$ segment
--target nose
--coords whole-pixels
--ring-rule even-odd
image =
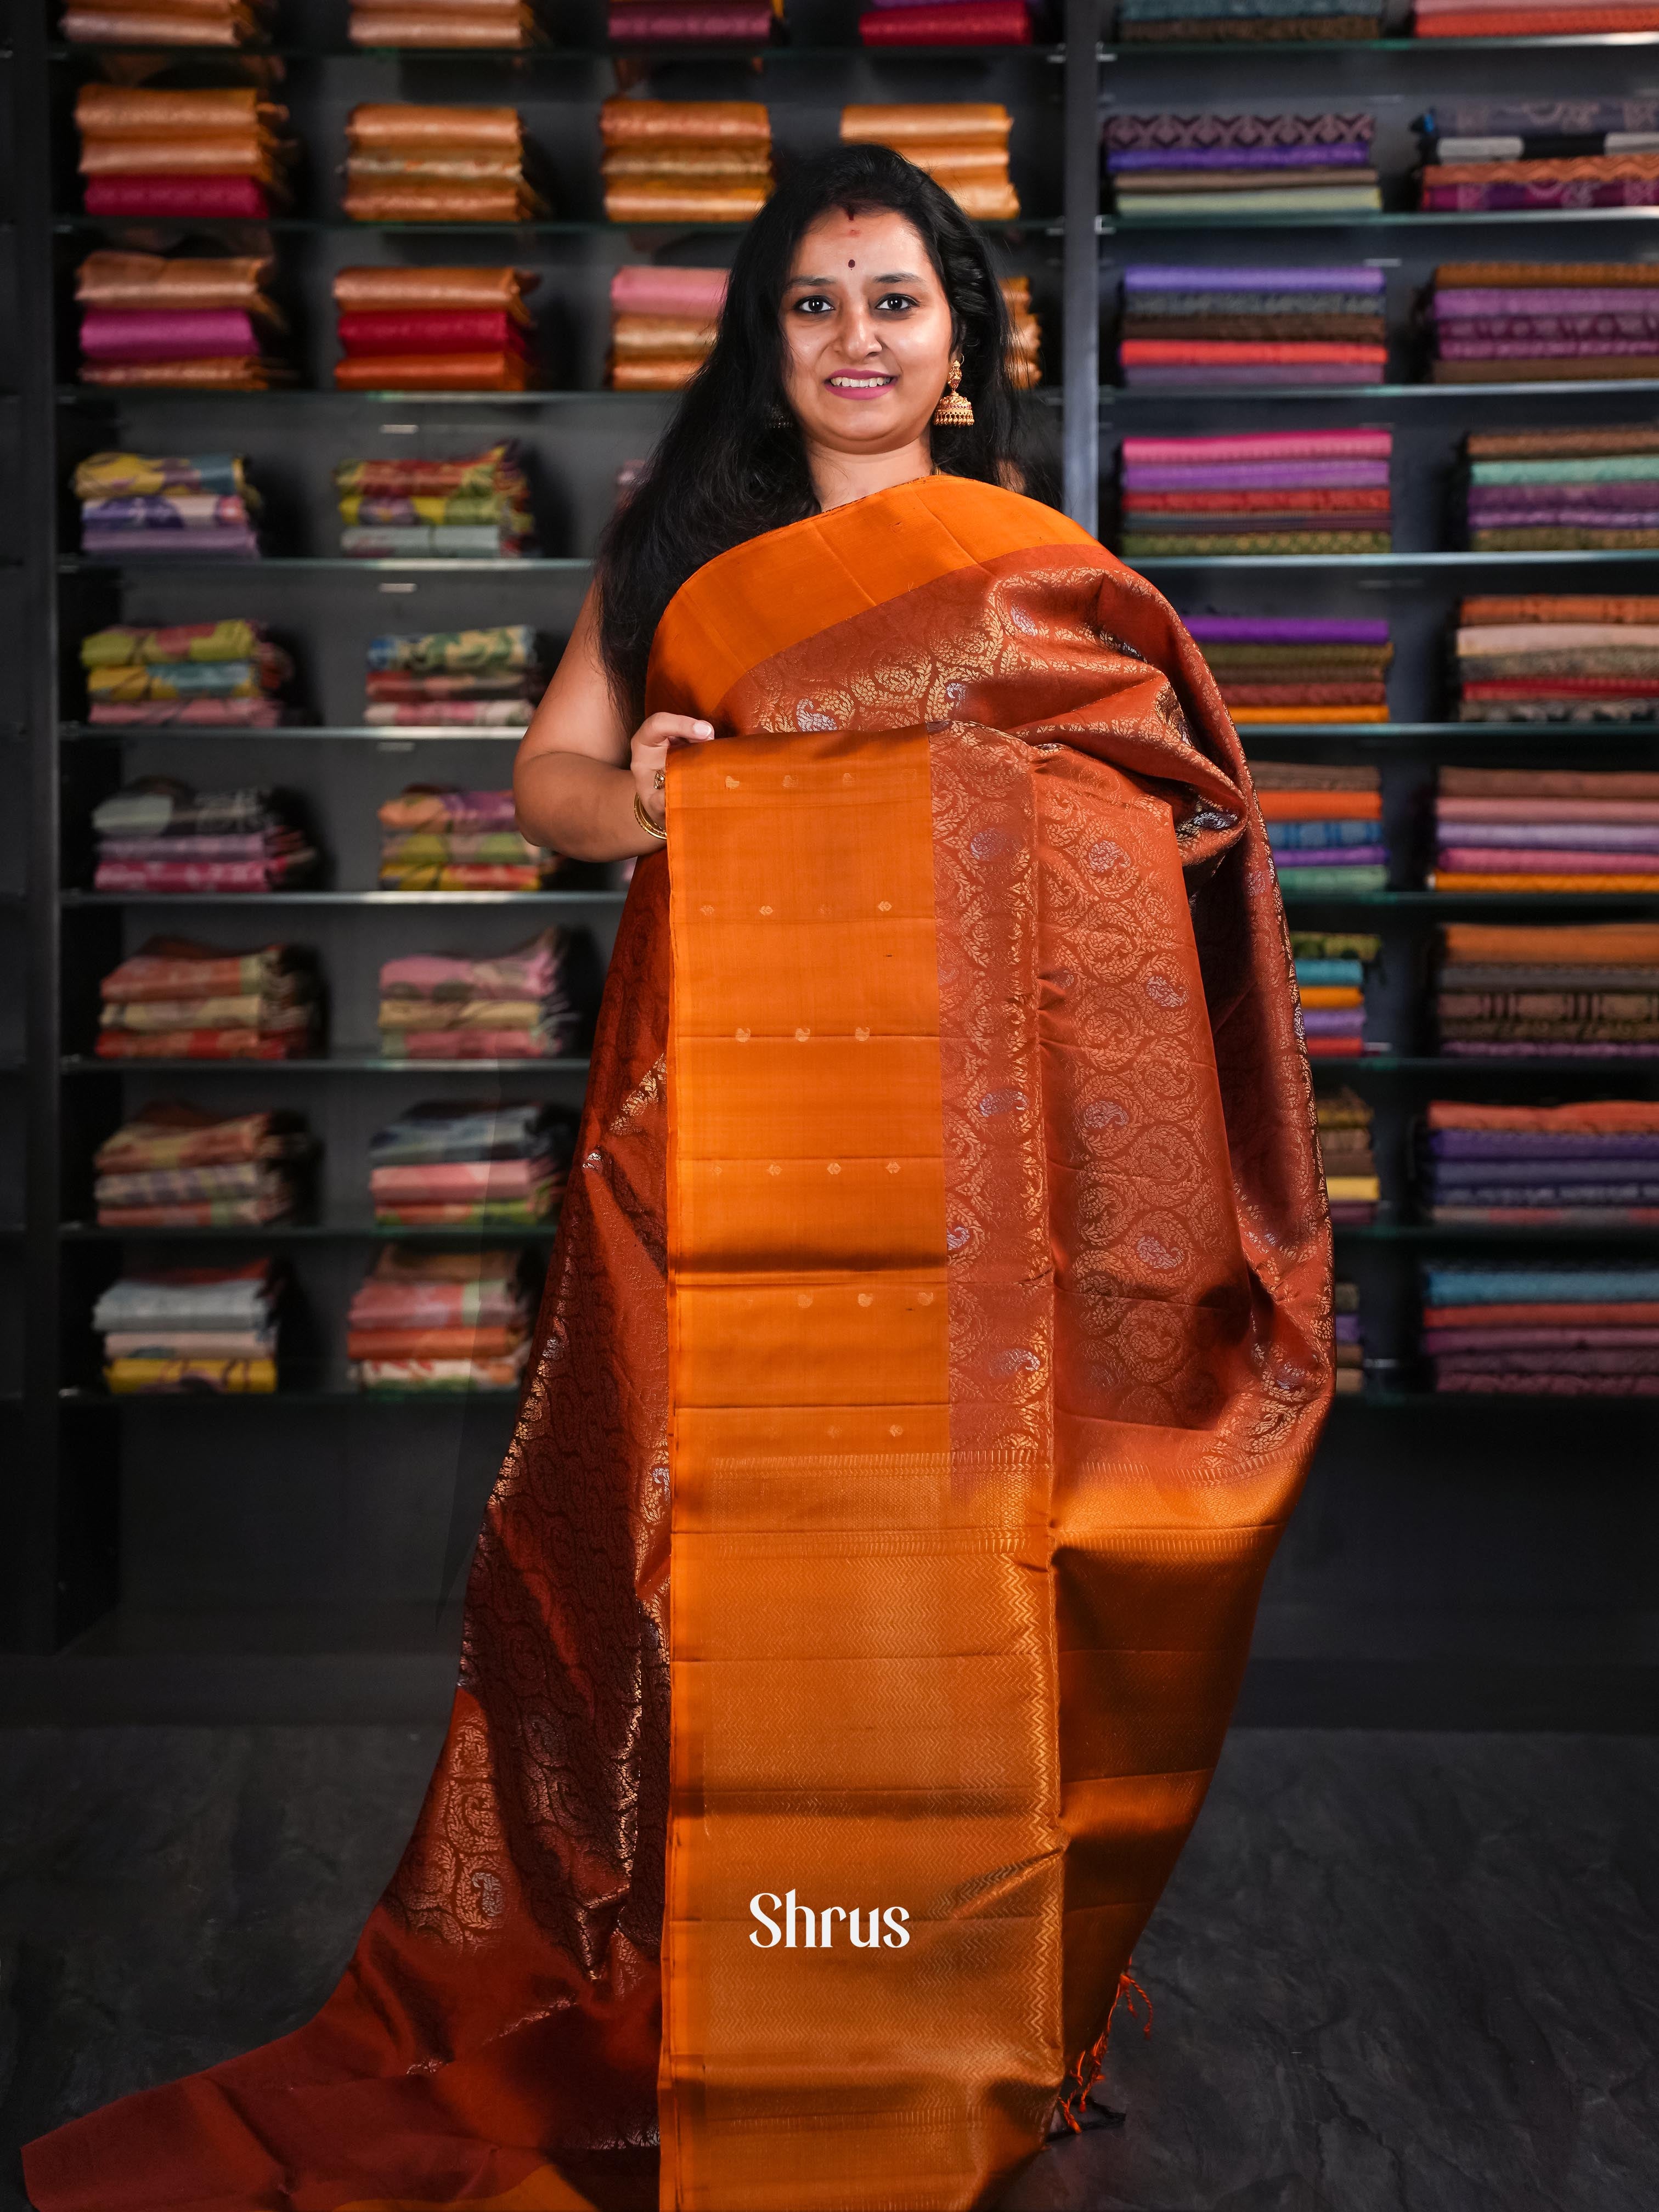
[[[881,335],[867,303],[860,296],[850,301],[842,324],[842,342],[848,358],[866,358],[880,350],[882,343]]]

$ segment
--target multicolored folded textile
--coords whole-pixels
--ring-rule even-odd
[[[1423,309],[1431,345],[1431,378],[1438,382],[1525,382],[1659,377],[1659,265],[1645,263],[1455,263],[1437,267]]]
[[[1659,29],[1659,8],[1637,0],[1414,0],[1413,33],[1419,38],[1468,39],[1472,38],[1515,39],[1641,33]]]
[[[1322,215],[1380,211],[1382,200],[1370,153],[1375,120],[1369,113],[1325,113],[1313,115],[1110,114],[1104,127],[1105,167],[1117,216],[1125,221],[1193,222],[1216,216],[1230,219],[1278,214]]]
[[[102,979],[100,1022],[94,1048],[97,1057],[113,1060],[188,1059],[286,1059],[307,1056],[319,1048],[322,1029],[321,993],[314,953],[307,948],[276,944],[241,955],[176,937],[154,938]]]
[[[1335,1352],[1335,1388],[1337,1395],[1358,1395],[1364,1389],[1364,1350],[1358,1285],[1339,1279],[1334,1285],[1334,1333]]]
[[[607,38],[612,45],[697,43],[763,46],[769,42],[774,23],[783,21],[783,0],[611,0],[606,12]]]
[[[377,1224],[385,1226],[531,1226],[550,1219],[562,1193],[574,1138],[574,1118],[563,1109],[537,1103],[479,1108],[475,1105],[423,1104],[409,1109],[372,1139],[370,1183]]]
[[[1347,1227],[1369,1225],[1375,1220],[1382,1195],[1372,1142],[1373,1109],[1352,1089],[1345,1087],[1336,1092],[1316,1094],[1316,1106],[1319,1145],[1328,1206],[1334,1224]]]
[[[353,45],[366,47],[477,48],[522,48],[545,42],[546,33],[534,0],[351,0],[347,33]]]
[[[270,641],[263,623],[234,619],[145,629],[118,626],[94,632],[82,641],[78,653],[88,690],[88,718],[94,724],[139,726],[175,723],[236,727],[272,727],[298,717],[282,693],[295,674],[289,653]]]
[[[673,101],[620,96],[604,101],[599,108],[605,208],[608,219],[620,223],[744,222],[763,204],[773,189],[772,141],[769,112],[761,103],[738,101]]]
[[[223,893],[295,888],[315,879],[320,858],[304,825],[303,806],[292,794],[257,789],[200,793],[175,779],[152,775],[134,781],[101,801],[93,811],[92,823],[97,842],[94,888],[99,890]]]
[[[1116,37],[1122,43],[1291,42],[1370,40],[1382,36],[1382,9],[1378,0],[1118,0]]]
[[[100,1226],[131,1230],[262,1225],[295,1217],[301,1203],[305,1171],[318,1151],[301,1115],[270,1110],[222,1116],[175,1100],[148,1103],[100,1144],[94,1156],[96,1218]]]
[[[1659,550],[1659,426],[1630,424],[1603,428],[1467,434],[1462,451],[1466,532],[1469,547],[1479,551]]]
[[[1427,210],[1468,211],[1655,204],[1659,199],[1659,119],[1653,100],[1569,102],[1458,101],[1427,111],[1413,122],[1423,155],[1421,205]],[[1467,0],[1456,0],[1456,12],[1467,12]]]
[[[82,551],[126,562],[147,557],[257,559],[260,550],[255,521],[260,505],[258,495],[246,481],[241,459],[227,455],[159,457],[101,451],[78,464],[71,483],[82,510]]]
[[[606,379],[610,389],[668,392],[682,388],[701,366],[713,345],[727,280],[726,270],[629,265],[615,271],[610,286],[611,339]]]
[[[974,219],[982,221],[1012,220],[1020,215],[1020,201],[1008,173],[1008,153],[1012,117],[1000,103],[849,105],[842,111],[839,135],[842,143],[890,146],[930,175]]]
[[[1219,267],[1212,264],[1131,264],[1123,270],[1118,359],[1126,386],[1168,389],[1188,385],[1235,388],[1302,384],[1341,386],[1382,382],[1387,365],[1383,271],[1364,265]]]
[[[381,889],[445,890],[533,890],[550,883],[562,864],[558,855],[532,845],[518,830],[512,791],[466,790],[436,785],[412,785],[378,809],[382,837],[379,883]]]
[[[385,635],[371,640],[368,655],[366,725],[389,727],[429,726],[522,728],[527,726],[548,681],[534,630],[522,624],[482,630]],[[362,489],[374,489],[382,463],[363,463]]]
[[[1381,723],[1389,719],[1385,685],[1393,651],[1387,622],[1311,617],[1219,617],[1195,614],[1183,617],[1191,635],[1200,645],[1236,725],[1243,728],[1252,725]]]
[[[476,455],[441,461],[400,458],[342,461],[332,471],[342,523],[341,552],[368,559],[429,555],[466,557],[517,558],[535,551],[528,483],[517,441],[503,441]]]
[[[573,975],[576,950],[568,933],[552,927],[510,953],[489,957],[422,954],[400,957],[380,968],[380,1051],[388,1058],[435,1060],[557,1058],[571,1048],[580,1029],[581,1013]]]
[[[287,134],[288,108],[263,99],[257,86],[238,86],[199,89],[157,89],[106,83],[87,83],[77,91],[75,115],[81,142],[79,165],[89,216],[262,219],[281,211],[291,199],[288,172],[297,149]]]
[[[97,251],[85,258],[76,273],[82,383],[107,386],[264,390],[289,379],[289,366],[268,349],[285,333],[287,325],[266,290],[276,265],[271,257],[172,260],[154,253]]]
[[[1390,465],[1393,437],[1387,428],[1173,438],[1125,437],[1120,449],[1121,552],[1127,560],[1159,556],[1309,553],[1361,555],[1388,552],[1391,545]]]
[[[534,1310],[522,1254],[511,1251],[422,1251],[390,1245],[382,1249],[354,1297],[349,1311],[347,1349],[352,1381],[364,1391],[516,1390],[520,1381],[531,1343]]]
[[[1382,942],[1376,934],[1297,931],[1291,932],[1291,950],[1307,1051],[1310,1059],[1360,1058],[1364,1052],[1365,971],[1379,959]]]
[[[1652,720],[1659,711],[1659,595],[1523,594],[1468,598],[1460,604],[1453,655],[1457,720],[1472,722],[1634,722]]]
[[[1435,1389],[1444,1392],[1562,1396],[1659,1396],[1659,1268],[1644,1265],[1568,1264],[1533,1261],[1515,1265],[1431,1264],[1423,1268],[1423,1350],[1431,1362]]]
[[[1250,772],[1285,897],[1340,895],[1379,890],[1387,887],[1389,856],[1383,836],[1380,771],[1373,768],[1330,764],[1261,762],[1251,759]],[[1310,1034],[1350,1034],[1315,1022]],[[1304,1028],[1310,1010],[1304,1000]]]
[[[540,375],[536,330],[525,299],[540,281],[537,273],[510,267],[367,266],[342,268],[332,280],[337,334],[344,355],[333,369],[336,386],[349,390],[421,391],[514,391],[535,388]]]
[[[1659,773],[1442,769],[1438,769],[1435,819],[1437,854],[1429,887],[1446,891],[1516,891],[1541,896],[1557,892],[1659,891]]]
[[[1598,1060],[1659,1055],[1659,925],[1636,921],[1569,925],[1445,925],[1437,982],[1436,1012],[1443,1052],[1462,1058],[1549,1057]]]
[[[1438,1100],[1431,1102],[1419,1145],[1419,1181],[1430,1220],[1445,1226],[1659,1227],[1659,1102],[1601,1099],[1557,1106],[1480,1104]]]
[[[267,42],[270,34],[271,0],[69,0],[61,20],[61,34],[66,42],[96,46],[237,47]]]
[[[1031,9],[1026,0],[872,0],[872,5],[859,17],[860,37],[866,46],[915,45],[1024,45],[1032,41]]]
[[[347,118],[348,156],[343,211],[356,221],[516,223],[544,217],[550,212],[546,197],[526,172],[529,152],[520,113],[511,106],[456,106],[374,103],[356,106]]]
[[[93,1309],[90,1325],[104,1337],[106,1387],[113,1393],[268,1393],[276,1389],[279,1303],[283,1281],[272,1261],[264,1258],[234,1268],[184,1268],[125,1275],[102,1292]]]

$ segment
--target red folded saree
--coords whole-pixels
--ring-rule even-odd
[[[667,850],[638,865],[614,951],[577,1152],[514,1439],[476,1556],[452,1727],[414,1838],[338,1987],[313,2022],[264,2049],[71,2124],[24,2154],[38,2212],[618,2205],[620,2167],[678,2212],[967,2212],[1031,2152],[1105,2027],[1128,1957],[1200,1805],[1241,1676],[1261,1580],[1316,1442],[1331,1389],[1329,1236],[1282,913],[1239,745],[1199,653],[1159,594],[1048,507],[947,476],[900,486],[737,546],[685,583],[657,630],[647,705],[708,716],[721,741],[671,757]]]

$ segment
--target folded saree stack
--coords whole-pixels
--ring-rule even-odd
[[[376,1225],[396,1227],[530,1227],[548,1221],[563,1192],[574,1133],[568,1115],[542,1103],[477,1107],[449,1104],[421,1104],[407,1110],[370,1140],[370,1182]]]
[[[1321,42],[1376,39],[1382,35],[1382,0],[1118,0],[1116,38],[1122,43]]]
[[[1334,1358],[1335,1362],[1334,1388],[1337,1395],[1358,1395],[1363,1391],[1364,1353],[1358,1285],[1340,1279],[1333,1285]]]
[[[1659,1102],[1597,1099],[1562,1105],[1499,1105],[1431,1100],[1421,1135],[1420,1181],[1432,1223],[1455,1227],[1659,1228]]]
[[[1659,202],[1659,100],[1451,101],[1427,111],[1414,122],[1423,155],[1420,204],[1425,210],[1463,212],[1653,205]],[[1659,27],[1659,9],[1653,9],[1653,27]]]
[[[1027,0],[873,0],[859,18],[860,38],[866,46],[1014,46],[1031,43],[1031,8]]]
[[[284,321],[266,290],[276,264],[269,258],[171,259],[151,253],[97,251],[82,260],[76,275],[82,383],[105,386],[264,391],[289,378],[289,366],[268,348],[286,331]]]
[[[342,461],[332,471],[342,524],[341,552],[348,556],[374,559],[433,556],[490,559],[522,557],[534,550],[528,485],[517,442],[506,441],[472,456],[452,460],[380,459]]]
[[[477,630],[381,635],[372,640],[368,648],[364,721],[367,726],[390,728],[428,726],[516,729],[527,726],[547,683],[534,630],[526,625],[504,625]]]
[[[762,103],[740,101],[673,101],[620,96],[605,100],[599,109],[605,213],[609,220],[618,223],[744,222],[769,198],[773,184],[771,128],[769,112]]]
[[[1284,896],[1365,893],[1387,887],[1389,852],[1383,841],[1381,771],[1370,767],[1322,763],[1260,762],[1253,759],[1249,768]]]
[[[322,1026],[321,994],[314,954],[306,948],[275,944],[241,955],[177,938],[156,938],[122,962],[100,981],[101,1010],[94,1053],[103,1059],[283,1060],[307,1056],[319,1048]]]
[[[223,894],[293,889],[315,879],[320,858],[304,825],[303,811],[290,794],[260,788],[198,793],[175,779],[152,775],[131,782],[97,804],[91,816],[97,845],[94,888],[100,891]]]
[[[269,728],[298,718],[282,694],[295,675],[289,653],[270,640],[263,623],[233,618],[149,629],[116,626],[94,632],[82,641],[78,655],[88,690],[88,721],[106,726],[191,725],[218,727]]]
[[[1121,442],[1121,553],[1126,560],[1165,556],[1357,555],[1387,553],[1391,548],[1390,465],[1393,434],[1387,428],[1176,437],[1127,437]]]
[[[784,0],[611,0],[606,9],[606,36],[612,45],[710,44],[762,46],[770,40],[774,21],[782,21]]]
[[[233,48],[264,43],[270,38],[273,0],[68,0],[61,21],[61,33],[66,43],[148,47],[174,46]]]
[[[1630,424],[1606,428],[1469,434],[1464,439],[1466,531],[1474,550],[1649,550],[1659,549],[1659,426]]]
[[[380,970],[380,1052],[387,1058],[441,1060],[557,1058],[570,1048],[580,1027],[580,1012],[570,979],[571,943],[565,932],[553,927],[507,955],[484,957],[416,954],[390,960]]]
[[[368,47],[482,48],[522,48],[545,42],[545,35],[536,5],[529,0],[351,0],[347,36],[354,46]]]
[[[1001,103],[958,103],[849,105],[842,110],[839,135],[842,143],[881,144],[891,148],[927,173],[955,199],[966,215],[979,221],[1012,220],[1021,213],[1019,200],[1009,176],[1008,163],[1012,116]]]
[[[1659,30],[1659,8],[1650,0],[1414,0],[1413,33],[1418,38],[1492,39],[1596,35]]]
[[[1030,389],[1042,381],[1041,360],[1042,333],[1039,321],[1032,309],[1030,279],[1024,276],[998,279],[1009,319],[1010,338],[1007,359],[1008,376],[1017,389]]]
[[[1452,924],[1443,927],[1435,1012],[1443,1053],[1457,1058],[1651,1059],[1659,1054],[1659,924],[1622,921],[1565,926]]]
[[[538,379],[535,328],[525,297],[540,280],[535,274],[509,267],[443,267],[413,265],[342,268],[332,280],[337,334],[343,356],[333,368],[337,388],[377,391],[516,391],[533,388]]]
[[[514,107],[374,104],[355,106],[347,118],[348,154],[343,212],[356,221],[518,223],[546,216],[547,204],[526,176],[526,138],[520,115]]]
[[[1429,1265],[1424,1269],[1423,1350],[1431,1362],[1437,1392],[1555,1396],[1659,1396],[1659,1267],[1597,1264],[1571,1265],[1540,1262],[1506,1266]]]
[[[1534,895],[1659,891],[1659,772],[1486,769],[1442,766],[1438,770],[1435,813],[1436,861],[1429,886],[1443,891],[1523,892]]]
[[[253,559],[261,552],[254,520],[261,502],[246,480],[241,458],[220,454],[167,457],[102,451],[78,463],[71,484],[81,507],[82,553],[125,561],[141,558]]]
[[[1358,1058],[1364,1054],[1365,970],[1380,957],[1382,939],[1372,933],[1296,931],[1291,932],[1291,943],[1306,1049],[1310,1060]]]
[[[266,1110],[219,1116],[177,1100],[148,1104],[101,1143],[94,1157],[94,1202],[99,1226],[131,1231],[207,1227],[256,1227],[293,1218],[301,1204],[303,1178],[317,1149],[301,1115]]]
[[[1223,617],[1193,615],[1183,617],[1190,635],[1199,642],[1236,726],[1260,724],[1370,724],[1387,722],[1386,676],[1394,652],[1387,621],[1280,617]]]
[[[288,172],[295,148],[285,134],[289,117],[285,107],[262,99],[258,88],[237,86],[200,89],[159,89],[92,82],[79,88],[74,112],[81,138],[80,172],[85,181],[85,210],[90,216],[171,220],[223,219],[262,220],[281,211],[290,199]]]
[[[1631,722],[1651,720],[1659,711],[1659,595],[1523,595],[1468,597],[1460,604],[1454,647],[1458,720],[1466,722]]]
[[[352,1299],[348,1316],[348,1352],[352,1382],[364,1391],[517,1389],[529,1352],[533,1317],[520,1255],[512,1251],[417,1251],[390,1246],[381,1251]]]
[[[1365,265],[1231,267],[1153,264],[1125,268],[1118,355],[1124,384],[1133,388],[1203,384],[1225,389],[1291,385],[1345,386],[1382,382],[1387,365],[1383,271]]]
[[[123,1276],[102,1292],[93,1309],[92,1327],[104,1336],[104,1380],[112,1393],[270,1393],[276,1388],[278,1306],[282,1281],[272,1261],[262,1259],[233,1268],[183,1268]]]
[[[1443,383],[1621,380],[1659,378],[1659,264],[1643,263],[1519,263],[1445,264],[1436,269],[1427,308],[1432,343],[1431,380]]]
[[[1372,165],[1373,117],[1364,113],[1273,114],[1161,113],[1111,114],[1105,128],[1106,167],[1118,216],[1130,220],[1180,222],[1285,214],[1316,216],[1379,212],[1382,204],[1376,171]]]
[[[1316,1094],[1318,1139],[1328,1203],[1334,1224],[1343,1226],[1365,1226],[1375,1221],[1382,1194],[1372,1141],[1373,1109],[1353,1091],[1346,1087],[1337,1092]]]
[[[608,388],[627,391],[674,391],[682,388],[702,365],[713,345],[727,280],[726,270],[629,264],[614,272],[610,285],[611,338],[606,375]]]
[[[378,882],[381,890],[530,891],[546,886],[561,866],[556,855],[531,844],[517,829],[512,791],[472,790],[423,784],[411,786],[378,808],[382,838]]]

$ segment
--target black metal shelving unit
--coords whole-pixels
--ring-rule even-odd
[[[1251,751],[1381,762],[1396,869],[1389,892],[1340,900],[1291,895],[1292,923],[1378,929],[1386,945],[1365,1058],[1318,1065],[1319,1085],[1353,1084],[1374,1101],[1388,1207],[1375,1228],[1339,1234],[1340,1267],[1362,1282],[1378,1363],[1364,1399],[1341,1403],[1267,1594],[1264,1680],[1317,1682],[1334,1652],[1389,1666],[1480,1648],[1483,1608],[1532,1623],[1540,1666],[1588,1647],[1649,1681],[1655,1418],[1638,1405],[1597,1407],[1598,1463],[1585,1474],[1580,1415],[1524,1400],[1438,1401],[1415,1386],[1412,1284],[1425,1254],[1525,1245],[1412,1218],[1407,1132],[1426,1097],[1654,1093],[1655,1067],[1437,1058],[1424,1011],[1428,948],[1443,915],[1654,911],[1654,901],[1449,899],[1419,888],[1423,794],[1436,762],[1654,763],[1653,735],[1445,722],[1437,641],[1466,587],[1659,588],[1659,556],[1480,556],[1449,552],[1446,485],[1463,427],[1646,417],[1652,384],[1428,385],[1403,346],[1379,386],[1266,392],[1118,390],[1109,380],[1117,267],[1129,259],[1256,258],[1379,260],[1388,268],[1392,329],[1436,261],[1455,256],[1646,258],[1659,252],[1659,210],[1474,218],[1385,215],[1237,225],[1121,222],[1103,207],[1098,143],[1103,107],[1372,108],[1383,170],[1404,174],[1411,114],[1433,95],[1659,88],[1659,37],[1159,47],[1110,40],[1103,0],[1058,0],[1048,43],[1024,49],[860,49],[853,0],[791,0],[792,40],[754,55],[689,48],[606,54],[597,0],[580,0],[587,40],[522,55],[361,52],[344,43],[345,0],[283,0],[277,58],[307,161],[296,212],[268,229],[293,317],[301,387],[249,395],[80,388],[69,304],[75,262],[110,226],[76,213],[71,99],[93,57],[55,43],[45,0],[25,0],[3,67],[12,124],[0,281],[0,605],[26,647],[0,672],[0,750],[30,803],[0,852],[0,1440],[16,1440],[0,1644],[35,1658],[0,1672],[30,1710],[301,1717],[406,1711],[441,1692],[453,1619],[443,1608],[513,1415],[507,1398],[416,1401],[349,1391],[338,1351],[349,1291],[385,1235],[366,1218],[366,1139],[397,1103],[419,1096],[580,1097],[587,1063],[396,1062],[374,1051],[374,980],[383,958],[427,946],[498,951],[559,919],[610,945],[620,896],[607,884],[521,896],[374,893],[374,805],[410,779],[506,781],[514,735],[361,725],[363,643],[375,631],[529,619],[556,641],[576,608],[620,465],[647,451],[669,403],[601,390],[609,271],[623,259],[725,260],[733,232],[601,220],[594,109],[623,77],[671,96],[763,98],[785,155],[829,143],[846,100],[995,98],[1012,106],[1021,221],[986,227],[995,261],[1032,278],[1068,512],[1110,539],[1115,442],[1121,434],[1387,421],[1396,432],[1395,554],[1357,560],[1148,561],[1143,567],[1182,610],[1388,612],[1397,634],[1393,724],[1249,729]],[[185,1094],[231,1106],[301,1103],[325,1145],[316,1212],[268,1232],[120,1237],[91,1224],[89,1160],[97,1141],[142,1099]],[[97,977],[151,930],[184,928],[228,946],[282,934],[318,947],[333,998],[330,1052],[307,1062],[108,1064],[92,1054]],[[298,1345],[276,1399],[113,1401],[100,1392],[87,1314],[125,1255],[191,1256],[280,1251],[299,1290]],[[532,268],[551,389],[505,396],[333,392],[331,275],[347,262],[508,258]],[[325,890],[262,898],[106,897],[84,888],[89,807],[131,773],[303,788],[330,847]],[[349,223],[337,213],[346,111],[364,99],[514,101],[552,172],[556,215],[523,227]],[[260,615],[296,642],[314,724],[267,731],[111,730],[81,721],[75,642],[100,622],[192,619]],[[368,562],[337,558],[329,465],[353,453],[459,453],[520,438],[537,470],[543,558],[519,562]],[[272,558],[231,566],[82,559],[64,486],[79,456],[115,444],[150,451],[237,450],[267,496]],[[1644,1240],[1563,1234],[1549,1249],[1633,1249]],[[212,227],[247,251],[248,225]]]

